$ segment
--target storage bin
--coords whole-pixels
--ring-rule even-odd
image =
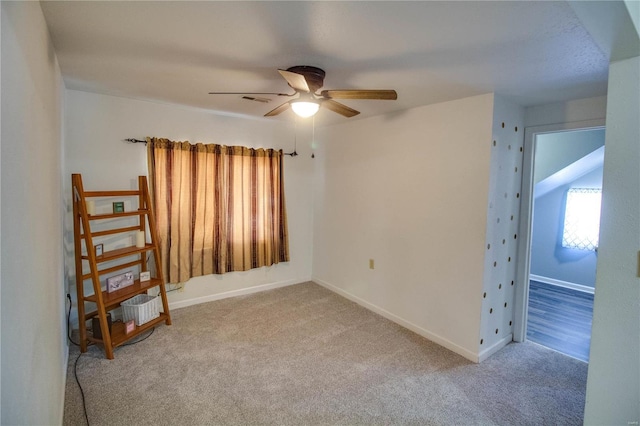
[[[133,319],[137,327],[144,324],[160,316],[159,309],[159,297],[145,294],[141,294],[122,302],[121,304],[123,311],[123,321],[126,322]]]

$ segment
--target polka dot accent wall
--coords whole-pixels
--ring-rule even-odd
[[[511,340],[512,332],[516,272],[521,183],[524,139],[522,110],[495,99],[494,112],[493,139],[487,142],[487,148],[491,150],[490,182],[487,218],[483,287],[481,294],[482,302],[481,328],[478,342],[480,354],[486,353],[490,354]]]

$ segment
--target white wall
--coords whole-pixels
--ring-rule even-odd
[[[484,145],[489,147],[491,153],[490,166],[489,192],[485,207],[487,213],[484,252],[484,264],[482,294],[476,296],[481,303],[480,329],[476,344],[479,352],[479,361],[482,361],[512,341],[514,298],[516,286],[523,283],[516,283],[516,273],[519,219],[520,213],[524,132],[524,109],[497,95],[494,97],[491,140],[484,140]],[[475,178],[469,175],[470,181]],[[483,177],[475,176],[478,180]]]
[[[534,172],[534,185],[545,179],[604,145],[605,137],[605,129],[600,128],[598,129],[593,129],[563,132],[556,132],[537,135],[536,140]]]
[[[137,175],[148,175],[145,145],[122,142],[127,138],[143,139],[147,136],[165,137],[173,140],[282,149],[290,153],[294,144],[294,122],[269,119],[259,120],[220,115],[195,109],[69,90],[66,93],[65,128],[66,167],[64,172],[65,198],[67,205],[65,228],[67,279],[75,295],[75,272],[73,264],[73,228],[71,218],[71,205],[70,182],[72,173],[82,173],[85,190],[122,189],[137,188]],[[255,290],[303,282],[311,278],[312,212],[312,180],[314,163],[311,157],[310,137],[311,129],[306,123],[298,126],[298,158],[285,157],[285,187],[290,243],[290,261],[250,271],[198,277],[188,280],[182,292],[176,291],[169,293],[170,306],[174,308]]]
[[[1,2],[2,95],[1,198],[2,257],[1,276],[2,354],[1,365],[2,387],[1,392],[2,424],[60,424],[62,420],[68,350],[65,333],[65,294],[63,282],[63,253],[62,242],[63,198],[61,181],[63,86],[59,69],[39,2]]]
[[[606,424],[617,425],[637,424],[640,419],[640,282],[639,274],[640,224],[640,194],[638,190],[640,183],[640,127],[637,120],[640,115],[640,56],[610,64],[609,74],[607,117],[599,257],[597,267],[596,286],[598,290],[595,295],[589,370],[588,375],[585,414],[585,424],[594,425]]]
[[[525,126],[528,127],[557,124],[561,124],[593,120],[604,119],[606,114],[607,96],[601,96],[552,104],[530,107],[525,110]]]
[[[318,141],[314,236],[313,276],[315,281],[361,304],[474,361],[478,361],[479,325],[483,279],[492,133],[493,96],[491,94],[412,109],[390,116],[379,116],[324,128],[316,133]],[[375,269],[369,269],[369,259],[374,259]]]

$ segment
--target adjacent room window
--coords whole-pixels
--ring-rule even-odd
[[[157,224],[161,260],[169,283],[183,282],[194,276],[249,270],[289,260],[288,235],[285,207],[282,151],[231,146],[192,144],[185,142],[173,142],[165,139],[147,138],[147,147],[151,191]]]
[[[602,192],[600,188],[570,188],[567,194],[562,243],[562,247],[574,249],[594,251],[598,248],[601,201],[601,196]]]

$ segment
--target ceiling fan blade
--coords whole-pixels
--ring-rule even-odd
[[[293,72],[279,69],[278,72],[283,76],[290,86],[296,90],[307,92],[311,92],[310,91],[308,84],[304,76],[300,74]]]
[[[322,101],[322,106],[332,111],[342,115],[348,118],[352,117],[356,115],[360,114],[360,112],[338,102],[329,99]]]
[[[216,95],[273,95],[290,97],[295,95],[295,93],[291,94],[278,93],[270,92],[210,92],[207,94]]]
[[[289,102],[284,102],[286,103],[282,104],[264,115],[265,117],[274,116],[280,114],[288,109],[290,106]]]
[[[354,99],[377,100],[397,100],[397,94],[395,90],[323,90],[320,95],[327,99]]]

